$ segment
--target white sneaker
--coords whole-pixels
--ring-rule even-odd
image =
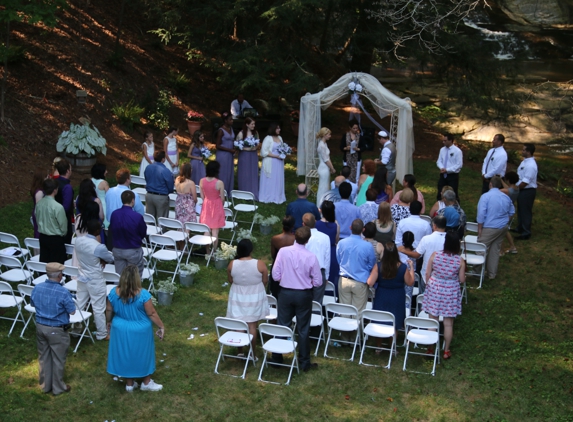
[[[144,391],[159,391],[164,387],[160,384],[155,383],[153,380],[149,380],[151,381],[147,384],[141,384],[141,390]]]
[[[139,385],[138,383],[134,381],[134,384],[131,386],[126,385],[126,391],[128,392],[132,392],[139,387]]]

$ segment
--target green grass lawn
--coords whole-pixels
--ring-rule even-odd
[[[0,320],[0,344],[2,360],[0,367],[0,421],[77,421],[196,420],[223,421],[321,420],[362,421],[387,420],[573,421],[573,298],[570,281],[572,238],[571,211],[540,193],[535,204],[532,240],[517,244],[520,253],[502,257],[497,281],[484,281],[484,289],[469,291],[469,304],[463,306],[463,315],[456,319],[452,347],[453,357],[438,366],[435,377],[402,372],[404,349],[400,348],[390,370],[360,366],[356,363],[322,358],[322,345],[317,359],[318,370],[293,376],[290,387],[257,383],[258,369],[249,366],[246,381],[213,373],[218,349],[213,319],[225,315],[229,288],[221,286],[226,280],[226,271],[204,267],[204,261],[195,260],[202,266],[192,287],[179,289],[171,307],[157,307],[166,327],[166,339],[156,342],[156,372],[152,377],[164,386],[163,391],[126,393],[123,384],[106,373],[107,343],[84,340],[77,353],[68,355],[65,379],[73,388],[71,393],[55,397],[43,394],[38,385],[38,368],[34,326],[29,327],[23,340],[18,337],[23,324],[18,324],[12,337],[6,337],[10,324]],[[29,218],[32,203],[22,203],[3,207],[0,216],[0,230],[14,233],[21,239],[32,234]],[[473,222],[481,185],[480,173],[464,168],[461,177],[462,206]],[[415,161],[415,170],[428,210],[435,201],[437,174],[434,161]],[[292,160],[285,171],[287,200],[294,200],[295,185],[305,178],[298,178]],[[257,239],[253,256],[269,260],[269,236],[262,236],[255,227]],[[261,214],[283,216],[285,205],[261,205]],[[408,361],[412,369],[429,370],[432,364],[419,356]],[[237,373],[242,363],[229,360],[220,369]],[[286,381],[286,370],[269,370],[267,377]],[[332,349],[334,355],[350,356],[350,348]],[[377,357],[369,352],[368,361],[386,362],[387,354]],[[477,278],[468,281],[476,287]],[[193,332],[195,339],[186,340]],[[281,230],[277,223],[275,233]]]

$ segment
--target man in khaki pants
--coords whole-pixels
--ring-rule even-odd
[[[64,265],[52,262],[46,265],[47,278],[45,282],[37,285],[32,291],[31,300],[36,312],[37,347],[39,356],[39,382],[44,393],[51,392],[55,395],[71,391],[71,386],[64,384],[64,371],[67,354],[70,343],[69,335],[67,331],[69,327],[69,315],[75,314],[76,309],[70,292],[60,284],[63,274]]]

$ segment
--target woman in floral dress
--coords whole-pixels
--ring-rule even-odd
[[[179,175],[175,181],[175,187],[177,194],[175,209],[176,219],[184,224],[187,222],[196,222],[197,220],[195,208],[197,201],[196,184],[191,179],[191,163],[185,163],[182,167]]]

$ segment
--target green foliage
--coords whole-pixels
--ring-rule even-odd
[[[464,152],[464,159],[465,159],[471,162],[481,163],[485,158],[490,147],[490,143],[480,142],[464,141],[459,143],[461,143],[467,147]]]
[[[82,124],[71,124],[69,131],[64,131],[60,136],[57,143],[56,148],[58,152],[64,152],[70,154],[76,154],[83,152],[91,156],[92,156],[99,152],[105,155],[107,150],[106,145],[106,139],[102,137],[99,131],[96,127],[91,128],[89,122],[86,122]]]
[[[173,101],[171,97],[171,93],[167,90],[160,90],[157,100],[153,108],[148,115],[148,119],[151,125],[157,129],[166,130],[169,126],[169,109]]]
[[[136,103],[135,103],[133,99],[128,102],[124,104],[116,104],[110,109],[113,113],[120,121],[124,125],[131,130],[134,124],[140,123],[140,118],[144,115],[145,109]]]
[[[121,48],[120,48],[116,50],[118,51],[113,51],[107,58],[105,61],[106,64],[112,68],[116,69],[120,69],[124,63],[124,56],[123,52]]]
[[[167,77],[167,82],[168,86],[176,92],[181,93],[189,93],[191,86],[191,81],[184,73],[180,73],[173,70],[170,70]]]
[[[35,1],[13,0],[2,0],[2,8],[0,8],[0,22],[4,23],[9,22],[26,22],[32,24],[41,22],[50,27],[55,26],[57,21],[57,12],[62,10],[68,7],[67,0],[39,0]]]
[[[560,179],[557,184],[556,191],[560,193],[560,194],[569,198],[573,198],[573,186],[570,185],[563,181],[563,179]]]
[[[0,57],[6,57],[7,63],[12,64],[19,63],[25,59],[26,48],[22,46],[17,46],[11,45],[7,48],[5,47],[5,43],[0,43]],[[4,66],[4,60],[1,60],[0,66]]]
[[[513,165],[518,165],[522,162],[522,157],[519,151],[517,150],[510,149],[506,149],[507,154],[508,158],[508,163],[515,164]]]
[[[418,109],[418,113],[424,118],[432,122],[432,123],[441,122],[445,121],[448,117],[448,112],[434,105],[429,105]]]

